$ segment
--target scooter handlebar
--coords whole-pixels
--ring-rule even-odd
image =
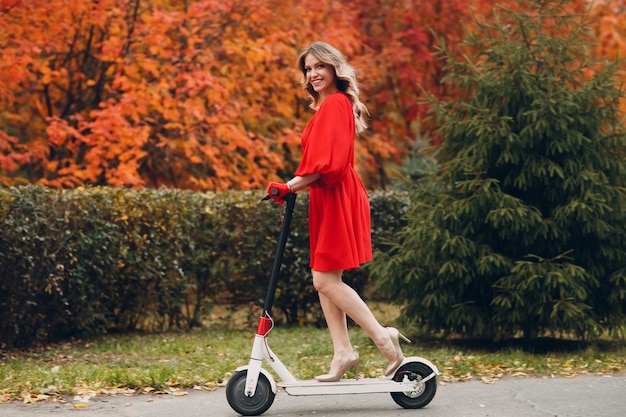
[[[261,199],[261,201],[266,201],[272,198],[271,195],[277,196],[279,193],[278,189],[275,188],[271,188],[270,190],[270,194],[268,194]]]
[[[271,199],[273,195],[274,196],[278,196],[280,192],[279,191],[277,188],[272,187],[269,191],[270,194],[268,194],[261,199],[261,201],[265,201]],[[281,199],[285,200],[284,199],[287,195],[294,194],[296,194],[292,192],[290,192],[281,198]]]

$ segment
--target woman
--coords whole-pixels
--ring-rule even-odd
[[[369,196],[354,169],[354,135],[365,130],[367,109],[359,99],[359,90],[354,70],[338,50],[325,42],[314,42],[305,48],[298,59],[298,67],[302,71],[305,89],[312,99],[311,107],[317,111],[302,134],[303,157],[294,177],[284,184],[271,182],[268,187],[278,189],[277,201],[287,193],[310,187],[309,207],[310,257],[314,287],[318,292],[323,313],[329,329],[333,345],[334,354],[329,373],[315,377],[320,382],[337,382],[353,365],[358,379],[359,356],[350,343],[346,316],[350,316],[370,337],[388,361],[384,376],[391,378],[404,359],[399,343],[399,338],[407,339],[394,328],[385,328],[381,326],[365,303],[353,289],[342,281],[342,271],[356,268],[372,259]]]

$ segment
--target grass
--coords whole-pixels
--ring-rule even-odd
[[[104,337],[96,340],[71,342],[20,352],[0,352],[0,403],[15,400],[33,402],[58,399],[63,396],[91,396],[118,393],[166,393],[183,396],[189,389],[212,390],[224,385],[235,368],[247,364],[256,322],[246,326],[226,314],[205,328],[187,332],[158,334],[141,334]],[[605,343],[584,347],[548,349],[541,353],[530,353],[512,345],[497,347],[482,345],[456,344],[434,339],[418,339],[411,345],[403,344],[406,356],[421,356],[429,359],[440,369],[440,382],[449,382],[477,379],[489,383],[506,376],[574,376],[580,374],[617,374],[626,372],[626,345],[622,343]],[[289,328],[281,327],[273,330],[269,339],[273,350],[298,379],[308,379],[327,371],[333,354],[327,330],[310,327]],[[362,376],[374,377],[382,374],[386,363],[380,353],[361,329],[353,328],[351,334],[353,345],[360,351]]]

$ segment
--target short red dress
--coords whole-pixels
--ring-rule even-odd
[[[320,173],[321,177],[310,185],[309,216],[310,250],[310,267],[318,271],[347,270],[356,268],[372,259],[370,206],[366,189],[354,169],[354,148],[355,124],[351,102],[345,94],[338,92],[326,97],[304,131],[302,137],[303,156],[295,175],[302,176]]]

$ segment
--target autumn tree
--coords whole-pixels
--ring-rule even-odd
[[[37,101],[47,103],[46,108],[34,112],[45,126],[45,136],[40,147],[29,146],[31,177],[45,184],[65,186],[83,183],[140,186],[170,185],[185,188],[215,189],[221,180],[221,188],[232,186],[231,172],[237,172],[240,186],[256,179],[253,172],[263,172],[250,164],[272,165],[272,154],[266,145],[247,130],[242,112],[257,115],[258,109],[252,109],[237,96],[239,84],[235,78],[244,74],[230,74],[232,67],[222,59],[244,59],[248,69],[271,58],[271,52],[247,43],[256,33],[247,33],[238,23],[249,18],[253,28],[259,27],[265,10],[254,9],[254,5],[238,8],[226,2],[198,2],[182,11],[164,9],[165,5],[157,3],[146,6],[136,1],[83,3],[77,8],[73,2],[53,2],[48,13],[40,15],[36,8],[21,7],[22,16],[45,16],[50,21],[39,21],[40,32],[59,42],[48,45],[48,52],[27,75],[34,88],[27,92]],[[15,38],[31,45],[40,44],[38,39],[30,40],[30,32]],[[44,133],[39,130],[20,135],[26,139]],[[248,76],[246,88],[259,88]],[[238,44],[227,38],[239,37]],[[53,22],[66,22],[63,28]]]
[[[351,18],[327,5],[307,1],[294,5],[272,0],[247,1],[143,2],[136,0],[75,3],[63,0],[48,1],[16,1],[15,6],[2,10],[0,23],[5,30],[1,38],[3,67],[0,75],[7,104],[0,112],[3,129],[0,145],[3,157],[0,174],[5,185],[26,180],[60,187],[86,183],[134,186],[171,186],[196,189],[256,188],[293,161],[288,158],[296,150],[308,103],[297,95],[299,76],[294,72],[297,53],[305,41],[299,34],[314,36],[309,30],[301,30],[301,22],[285,16],[302,16],[311,20],[329,16]],[[325,34],[344,46],[354,42],[355,30],[349,25],[339,25]],[[309,29],[322,32],[321,20]]]
[[[620,69],[619,61],[600,62],[589,57],[588,19],[567,12],[568,0],[520,1],[516,10],[500,7],[491,23],[481,23],[466,38],[462,60],[444,46],[441,51],[447,74],[443,81],[464,90],[466,97],[443,102],[431,96],[432,116],[444,141],[436,153],[440,167],[411,190],[411,206],[406,218],[408,224],[386,255],[380,254],[373,271],[380,279],[380,287],[406,307],[403,316],[420,322],[431,330],[473,337],[505,338],[523,335],[528,341],[547,334],[563,334],[589,338],[606,330],[621,331],[626,320],[626,216],[624,188],[626,181],[626,137],[617,102],[623,95],[616,82]]]

